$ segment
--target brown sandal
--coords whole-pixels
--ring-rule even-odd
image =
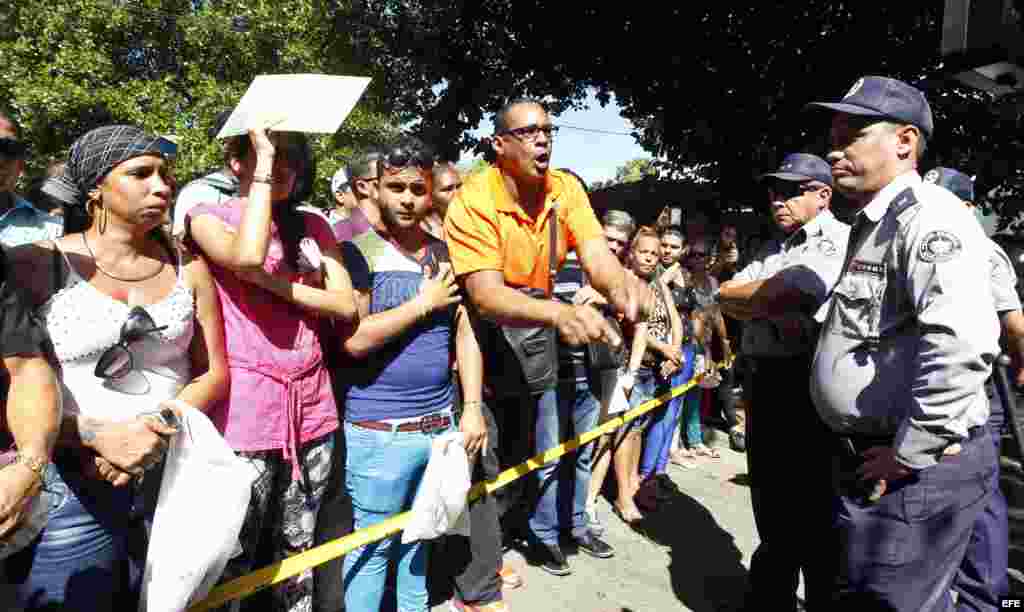
[[[614,514],[620,518],[625,524],[632,524],[643,519],[643,515],[639,511],[635,509],[630,513],[625,513],[619,508],[617,503],[612,503],[611,506]]]

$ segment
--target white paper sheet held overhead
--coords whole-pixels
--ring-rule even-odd
[[[351,112],[367,87],[371,79],[367,77],[342,76],[315,74],[290,74],[286,75],[261,75],[256,77],[216,137],[225,138],[245,134],[253,123],[260,121],[269,122],[274,131],[287,131],[334,134]]]

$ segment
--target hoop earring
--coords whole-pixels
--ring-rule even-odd
[[[107,209],[102,204],[102,196],[97,197],[99,198],[90,199],[87,208],[87,212],[97,226],[98,233],[102,235],[105,232],[107,224]],[[99,217],[96,212],[96,206],[100,206],[102,210]]]

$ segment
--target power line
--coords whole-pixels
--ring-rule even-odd
[[[558,127],[563,128],[580,131],[611,135],[628,136],[630,137],[635,136],[631,133],[627,132],[621,132],[576,126],[560,123],[559,122]]]

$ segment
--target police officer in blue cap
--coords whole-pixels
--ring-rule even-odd
[[[953,587],[958,594],[957,609],[963,612],[999,610],[1009,590],[1008,571],[1009,528],[1007,503],[999,485],[999,464],[997,460],[993,468],[990,487],[993,492],[986,507],[975,522],[967,552],[954,580]],[[1008,352],[1014,355],[1018,377],[1021,372],[1019,365],[1022,361],[1021,350],[1024,339],[1024,316],[1016,289],[1017,278],[1009,257],[996,242],[989,240],[991,251],[989,256],[992,292],[995,309],[1000,319]],[[924,181],[944,187],[973,209],[974,205],[974,190],[972,178],[952,168],[937,167],[925,174]],[[1001,432],[1009,407],[1003,405],[1003,396],[992,387],[993,378],[998,378],[995,373],[985,386],[991,409],[988,425],[997,458],[1001,449]],[[1002,381],[1011,380],[1002,357],[993,367],[1001,370]],[[1008,400],[1010,391],[1008,387],[1004,391]]]
[[[833,182],[829,163],[817,156],[799,153],[786,156],[777,171],[760,176],[767,189],[773,220],[786,238],[763,247],[753,261],[720,288],[717,298],[725,314],[748,321],[743,330],[742,353],[753,360],[752,400],[747,419],[747,453],[753,511],[761,541],[751,560],[747,609],[791,611],[798,609],[796,593],[801,570],[804,576],[806,602],[809,609],[823,609],[832,585],[833,548],[827,546],[831,532],[831,465],[821,457],[833,454],[829,432],[815,410],[808,391],[807,380],[828,293],[840,275],[850,227],[835,219],[830,209]],[[800,537],[794,539],[794,528],[800,529]]]
[[[990,247],[976,218],[949,191],[922,181],[916,169],[934,129],[931,110],[922,92],[896,79],[871,76],[858,79],[840,102],[811,104],[832,112],[830,155],[835,187],[851,201],[856,211],[844,269],[833,293],[812,366],[811,393],[821,418],[838,434],[842,451],[835,474],[839,567],[830,610],[946,611],[952,609],[951,584],[964,556],[976,519],[988,502],[994,453],[987,428],[989,404],[983,387],[998,353],[999,322],[994,310],[988,270]]]

